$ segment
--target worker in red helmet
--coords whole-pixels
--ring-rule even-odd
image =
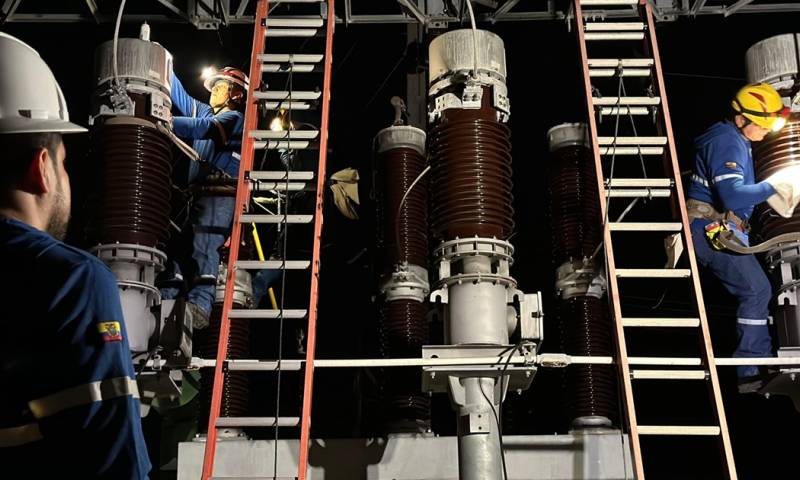
[[[191,162],[188,179],[190,184],[201,185],[208,182],[211,178],[220,176],[238,178],[245,106],[249,82],[247,75],[237,68],[226,67],[214,72],[205,79],[204,85],[210,94],[207,104],[188,95],[177,76],[171,75],[171,96],[173,107],[180,115],[173,118],[173,130],[176,135],[190,142],[200,158],[201,162]],[[234,212],[235,198],[230,196],[198,196],[193,203],[189,219],[193,229],[192,256],[197,268],[197,274],[188,287],[186,310],[192,321],[194,328],[201,329],[208,326],[210,313],[215,297],[215,287],[219,269],[220,258],[218,251],[229,234]],[[166,298],[175,298],[178,293],[178,288],[163,288],[162,295]],[[179,267],[173,263],[174,279],[182,280]]]
[[[15,38],[0,32],[0,219],[0,301],[5,306],[0,322],[0,464],[4,478],[146,479],[151,467],[141,425],[139,397],[116,279],[112,272],[96,257],[62,242],[70,216],[70,182],[65,166],[66,151],[61,135],[85,132],[83,128],[70,122],[65,99],[52,72],[34,49]]]

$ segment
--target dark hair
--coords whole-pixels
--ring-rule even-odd
[[[5,188],[14,185],[20,181],[29,167],[33,154],[43,148],[47,149],[50,156],[55,165],[58,147],[62,142],[62,134],[55,132],[43,132],[41,133],[6,134],[0,134],[0,157],[2,157],[2,169],[0,169],[0,186]]]

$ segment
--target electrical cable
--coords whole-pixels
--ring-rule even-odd
[[[473,74],[473,78],[478,79],[478,45],[477,32],[473,8],[472,9],[471,0],[466,0],[466,5],[469,13],[471,24],[472,33],[473,41],[473,59],[474,63]]]
[[[116,20],[113,41],[113,67],[116,87],[122,86],[120,84],[118,70],[118,45],[119,31],[124,8],[127,0],[121,0],[121,1]]]
[[[284,163],[285,173],[285,189],[287,193],[285,200],[284,215],[281,224],[283,226],[282,237],[282,252],[281,256],[282,264],[281,292],[278,318],[279,322],[278,347],[277,369],[275,431],[273,476],[277,479],[278,451],[279,427],[280,409],[280,400],[282,369],[281,367],[283,348],[284,315],[285,303],[286,279],[286,260],[288,249],[288,220],[290,197],[288,194],[290,184],[289,180],[291,168],[291,162],[288,161]],[[294,62],[291,62],[287,80],[287,86],[289,105],[292,106],[293,76]],[[287,148],[291,146],[291,130],[292,108],[287,110],[289,127],[286,131],[287,133]],[[289,148],[287,150],[290,154],[294,152]]]
[[[430,171],[431,167],[429,164],[416,178],[407,189],[399,203],[395,219],[395,237],[398,259],[403,257],[401,249],[400,236],[400,220],[403,207],[408,195],[417,183]]]

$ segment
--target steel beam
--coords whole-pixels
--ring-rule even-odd
[[[95,0],[85,0],[88,8],[89,9],[91,14],[95,21],[95,23],[99,23],[99,21],[97,17],[97,12],[98,8]]]
[[[397,0],[401,7],[403,8],[411,15],[421,24],[426,25],[428,21],[427,16],[414,4],[409,0]]]
[[[694,3],[691,8],[690,15],[695,16],[702,10],[707,0],[695,0]]]
[[[725,9],[723,16],[727,17],[735,13],[751,3],[754,0],[739,0],[732,6]]]
[[[236,11],[235,15],[236,17],[240,17],[244,15],[244,12],[247,7],[249,3],[249,0],[241,0],[239,6]]]
[[[160,4],[164,6],[171,11],[179,16],[186,21],[189,22],[189,15],[185,12],[180,9],[180,8],[173,4],[172,0],[157,0]]]
[[[493,23],[497,21],[497,19],[503,16],[509,12],[520,0],[506,0],[506,2],[498,8],[497,7],[496,11],[489,16],[489,21]],[[547,3],[551,6],[551,1]]]

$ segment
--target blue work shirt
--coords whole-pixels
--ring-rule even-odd
[[[0,462],[5,473],[17,472],[24,478],[146,479],[151,467],[141,427],[140,406],[115,276],[101,261],[85,252],[56,240],[48,234],[14,219],[0,219],[0,300],[4,306],[0,327]]]
[[[695,140],[695,148],[694,171],[687,192],[687,197],[711,204],[719,212],[733,211],[738,217],[744,220],[749,219],[756,205],[767,200],[775,191],[773,187],[765,182],[756,183],[750,142],[732,122],[717,122]]]
[[[238,177],[244,120],[244,115],[238,111],[227,111],[215,115],[211,106],[193,98],[186,91],[177,77],[173,74],[171,80],[171,96],[173,107],[183,116],[174,116],[173,121],[173,131],[177,136],[190,141],[202,160],[209,163],[218,169],[235,178]]]

